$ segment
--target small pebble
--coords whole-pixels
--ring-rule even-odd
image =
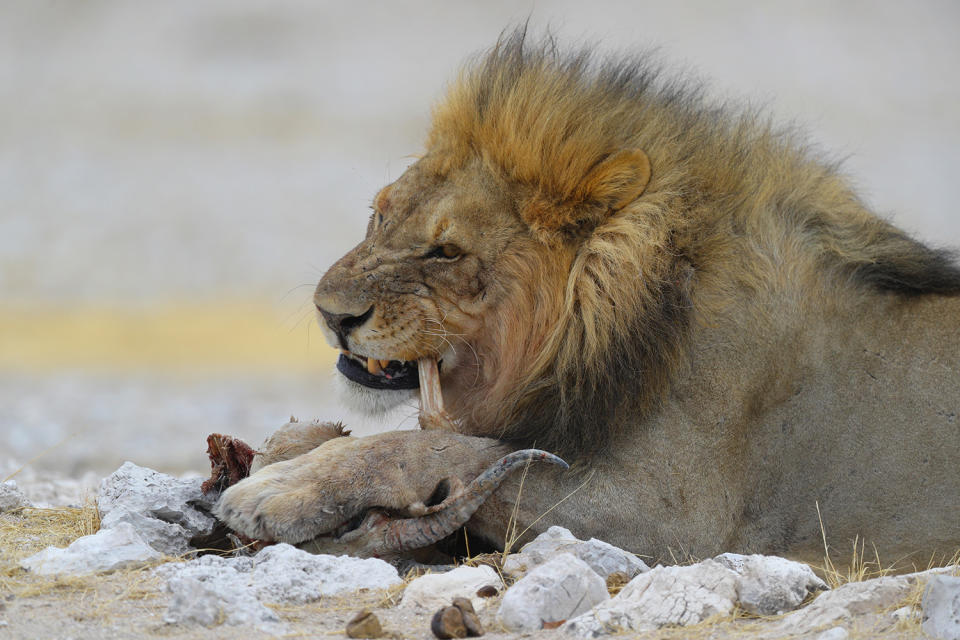
[[[463,638],[467,636],[467,630],[464,624],[462,612],[459,608],[453,606],[449,606],[441,609],[434,615],[431,624],[431,630],[436,637],[442,640],[454,638]]]
[[[468,598],[458,597],[453,599],[453,606],[459,609],[462,613],[463,623],[466,628],[468,637],[478,637],[483,635],[484,631],[477,615],[476,614],[471,601]]]
[[[431,622],[431,630],[436,637],[444,640],[452,638],[477,637],[483,635],[484,631],[470,600],[462,597],[453,598],[453,604],[437,611]]]
[[[378,618],[375,614],[367,610],[362,610],[347,623],[346,630],[346,635],[351,638],[364,638],[369,639],[382,637],[384,633]]]
[[[497,596],[499,592],[497,588],[492,585],[486,585],[477,590],[476,595],[482,598],[489,598]]]

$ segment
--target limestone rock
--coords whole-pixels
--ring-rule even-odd
[[[604,578],[597,574],[587,563],[570,553],[562,553],[532,569],[506,592],[497,615],[504,626],[511,631],[532,631],[542,629],[545,623],[554,623],[574,618],[588,611],[591,607],[609,599]]]
[[[229,583],[225,582],[208,582],[196,577],[185,576],[173,578],[167,582],[167,590],[174,595],[163,620],[169,624],[199,625],[210,627],[222,624],[253,626],[272,633],[282,633],[284,628],[277,614],[262,604],[242,582]]]
[[[548,561],[560,553],[570,553],[586,563],[599,575],[604,578],[615,572],[621,572],[632,578],[640,573],[648,571],[649,567],[635,555],[594,538],[587,541],[578,540],[567,528],[553,526],[523,547],[519,553],[508,556],[503,567],[504,571],[511,574],[522,574]]]
[[[941,575],[934,575],[928,580],[922,600],[923,619],[922,626],[924,632],[932,637],[944,640],[960,640],[960,577]]]
[[[794,610],[806,599],[809,594],[827,589],[827,585],[815,575],[808,565],[773,556],[755,555],[743,555],[728,553],[715,557],[716,561],[738,574],[737,591],[740,607],[748,612],[760,615],[774,615]]]
[[[13,481],[0,483],[0,513],[23,507],[30,506],[30,502],[26,496]]]
[[[38,553],[25,559],[21,563],[23,567],[41,575],[70,574],[77,575],[104,572],[142,566],[161,559],[163,555],[145,543],[129,523],[121,523],[112,528],[99,531],[95,534],[79,538],[65,548],[49,547]]]
[[[198,580],[217,592],[223,590],[228,596],[239,583],[258,601],[270,603],[303,603],[317,600],[322,596],[365,589],[380,589],[401,583],[396,569],[384,561],[376,559],[362,559],[345,556],[315,555],[286,544],[277,544],[265,548],[254,556],[231,558],[209,555],[181,563],[165,565],[154,570],[157,574],[169,580],[188,577]]]
[[[477,567],[462,566],[446,573],[424,575],[410,582],[405,589],[400,605],[423,612],[433,612],[451,603],[451,598],[462,597],[469,599],[476,610],[481,610],[486,606],[487,598],[477,597],[477,592],[484,587],[491,586],[499,590],[503,588],[503,584],[499,576],[493,568],[485,565]]]
[[[657,567],[636,577],[614,598],[598,605],[588,612],[567,622],[562,629],[578,637],[589,637],[625,631],[647,631],[666,626],[684,626],[698,623],[712,616],[730,613],[734,609],[737,599],[737,574],[716,561],[708,560],[691,566]]]
[[[839,625],[852,620],[858,616],[893,607],[908,597],[920,580],[925,580],[938,572],[932,571],[896,576],[887,576],[859,582],[848,583],[818,596],[810,605],[784,616],[777,625],[770,628],[773,634],[781,633],[802,634],[833,625]]]
[[[822,632],[815,636],[814,640],[846,640],[850,633],[843,627],[837,626],[839,627],[833,627]]]
[[[126,523],[133,527],[141,538],[154,549],[168,556],[181,556],[193,550],[188,541],[191,536],[182,526],[122,508],[116,508],[101,520],[101,530],[111,529],[122,523]]]
[[[101,528],[109,529],[122,522],[132,525],[144,540],[155,549],[169,555],[181,555],[189,550],[189,539],[194,536],[209,533],[216,522],[207,512],[211,505],[200,490],[201,479],[180,480],[172,476],[126,462],[100,484],[98,507],[102,516]]]

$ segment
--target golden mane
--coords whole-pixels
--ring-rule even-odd
[[[698,283],[709,280],[715,290],[747,291],[778,286],[773,277],[847,284],[855,292],[960,293],[960,272],[947,253],[929,249],[866,210],[834,166],[815,157],[791,133],[775,131],[758,113],[707,104],[698,85],[664,79],[656,68],[639,59],[602,60],[588,50],[562,55],[551,39],[531,44],[522,28],[505,36],[485,57],[463,71],[435,111],[424,162],[440,175],[479,160],[487,170],[514,186],[517,213],[531,229],[531,245],[502,259],[512,282],[502,284],[511,300],[497,326],[488,328],[499,348],[487,354],[487,370],[495,372],[470,408],[475,425],[498,425],[495,436],[529,441],[561,451],[600,452],[625,411],[635,416],[651,409],[664,397],[681,364],[695,309],[703,315],[710,303],[699,298]],[[641,196],[613,207],[609,183],[599,184],[590,177],[609,158],[637,148],[648,156],[653,173]],[[790,266],[771,268],[780,259]]]

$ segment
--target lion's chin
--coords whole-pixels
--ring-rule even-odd
[[[417,399],[417,389],[401,389],[397,390],[385,389],[374,389],[360,384],[348,379],[337,370],[334,374],[334,384],[338,397],[351,409],[376,417],[381,417],[404,403]]]

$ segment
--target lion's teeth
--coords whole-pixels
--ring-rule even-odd
[[[378,375],[382,373],[382,369],[379,361],[372,358],[367,358],[367,369],[370,374],[374,375]]]
[[[382,368],[386,368],[389,365],[390,361],[391,360],[379,360],[379,363]]]

